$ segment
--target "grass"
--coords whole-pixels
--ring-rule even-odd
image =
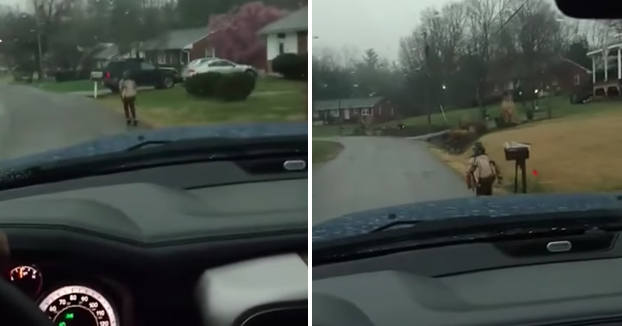
[[[560,118],[579,114],[583,115],[588,114],[595,114],[617,108],[610,102],[602,102],[592,103],[585,105],[570,105],[569,100],[567,96],[560,96],[547,98],[539,100],[539,109],[535,116],[537,118],[548,116],[548,110],[550,107],[553,118]],[[446,126],[448,129],[456,126],[461,122],[466,122],[479,120],[481,115],[478,107],[464,109],[457,109],[446,111],[444,116],[440,111],[431,115],[431,124],[437,126]],[[326,137],[338,135],[338,126],[331,125],[329,126],[316,126],[312,128],[313,137]],[[428,118],[426,114],[422,116],[411,117],[399,120],[407,126],[428,126]],[[492,117],[499,117],[501,109],[500,105],[488,106],[487,113]],[[518,115],[523,115],[524,111],[521,104],[517,102],[516,106]],[[344,125],[344,134],[348,134],[355,126]],[[394,125],[399,121],[391,121],[383,125]]]
[[[43,90],[60,93],[65,93],[85,91],[93,91],[94,87],[94,82],[89,80],[80,80],[78,81],[56,82],[55,81],[45,82],[39,83],[33,82],[33,85]],[[102,89],[101,85],[99,88]]]
[[[343,149],[343,147],[340,143],[328,141],[318,141],[314,140],[312,143],[312,164],[324,163],[336,158]]]
[[[179,86],[167,90],[145,91],[139,92],[137,100],[137,110],[140,119],[154,127],[159,127],[218,123],[306,121],[307,117],[307,103],[303,91],[308,87],[306,83],[284,80],[275,78],[265,77],[258,80],[255,90],[246,101],[236,102],[223,102],[198,98],[188,95],[183,87]],[[122,113],[122,106],[117,96],[112,97],[104,97],[97,100]]]
[[[513,190],[514,172],[514,163],[504,161],[503,144],[508,141],[517,141],[531,144],[531,158],[527,161],[528,185],[528,192],[608,192],[622,189],[622,174],[619,169],[622,163],[622,102],[600,102],[582,105],[568,105],[559,111],[565,113],[560,119],[553,119],[488,134],[480,139],[487,149],[489,155],[498,162],[505,178],[504,187]],[[455,170],[464,173],[469,153],[461,155],[451,155],[436,149],[431,150],[443,161]],[[532,172],[537,170],[537,176]]]

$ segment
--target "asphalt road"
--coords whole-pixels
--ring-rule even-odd
[[[409,203],[473,196],[473,193],[468,190],[460,176],[427,151],[427,144],[421,141],[395,138],[367,137],[345,137],[338,140],[344,145],[344,149],[336,159],[322,165],[313,168],[312,183],[312,192],[313,224],[349,213]]]
[[[94,100],[75,95],[51,93],[40,90],[30,86],[0,84],[0,159],[8,159],[64,147],[91,140],[101,136],[120,133],[127,130],[123,117],[108,108],[98,105]]]

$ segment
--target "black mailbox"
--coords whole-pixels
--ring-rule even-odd
[[[529,159],[530,153],[530,145],[514,142],[510,142],[504,144],[505,159],[508,161],[524,161]]]

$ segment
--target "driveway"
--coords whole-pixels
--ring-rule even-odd
[[[72,145],[93,139],[102,136],[120,133],[127,130],[124,118],[111,110],[97,104],[94,100],[78,96],[45,92],[30,86],[18,85],[11,85],[0,83],[0,159],[8,159]]]
[[[327,163],[313,168],[312,183],[312,192],[313,224],[352,212],[410,203],[473,196],[459,175],[446,166],[428,151],[427,144],[421,141],[395,138],[367,137],[344,137],[337,140],[344,145],[344,149],[336,159]]]

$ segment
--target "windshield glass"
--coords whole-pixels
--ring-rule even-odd
[[[235,124],[250,126],[271,123],[271,136],[290,133],[286,127],[279,129],[278,124],[306,123],[307,20],[306,1],[258,1],[146,0],[0,0],[0,167],[6,160],[18,159],[26,165],[34,165],[47,159],[62,160],[64,156],[55,151],[71,147],[72,156],[81,151],[73,147],[88,142],[82,149],[83,156],[120,151],[129,145],[120,141],[123,137],[149,140],[152,132],[187,126],[207,129]],[[185,69],[190,62],[198,63],[218,58],[229,64],[213,67],[206,65],[194,70]],[[158,133],[159,137],[178,141],[191,134],[181,129]],[[253,131],[243,134],[253,138]]]
[[[576,207],[573,203],[586,203],[574,194],[615,192],[622,189],[622,176],[616,168],[622,161],[618,155],[620,139],[620,82],[622,78],[621,25],[619,21],[579,20],[562,15],[553,1],[537,0],[425,0],[408,2],[367,0],[314,1],[313,15],[313,217],[315,225],[325,223],[341,230],[363,228],[370,224],[405,219],[431,220],[463,215],[514,214],[525,210],[523,193],[540,195],[530,199],[527,211],[536,213],[542,211],[552,197],[541,197],[542,193],[569,193],[574,195],[556,203],[557,207]],[[352,19],[337,27],[337,23],[353,13],[366,19]],[[428,204],[437,200],[452,200],[436,204]]]

